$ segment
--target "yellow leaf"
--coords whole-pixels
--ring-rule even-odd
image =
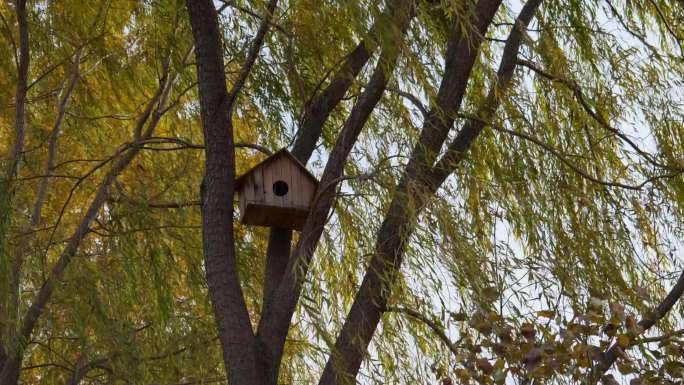
[[[620,347],[625,348],[629,347],[630,345],[630,338],[629,336],[625,334],[622,334],[618,336],[617,343]]]
[[[541,310],[543,311],[538,311],[537,314],[540,317],[548,318],[551,319],[555,317],[555,312],[551,310]]]

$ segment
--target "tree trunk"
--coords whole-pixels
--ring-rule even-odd
[[[257,365],[258,353],[252,328],[237,273],[233,233],[233,206],[235,167],[231,110],[224,69],[222,44],[216,9],[211,0],[188,0],[187,4],[196,51],[197,73],[199,89],[201,118],[204,132],[205,150],[205,173],[201,188],[201,207],[203,248],[208,288],[213,307],[223,353],[223,358],[229,384],[263,384],[263,373]]]
[[[4,235],[10,224],[14,191],[14,181],[19,173],[23,155],[26,132],[26,100],[28,88],[28,74],[30,59],[29,35],[26,4],[26,0],[16,0],[15,9],[19,31],[19,51],[17,67],[17,81],[15,99],[15,133],[14,142],[11,149],[9,166],[6,172],[6,181],[0,183],[0,234],[4,239],[0,240],[0,254],[0,261],[5,265],[0,268],[7,269],[7,288],[3,287],[3,292],[0,298],[0,373],[8,372],[8,382],[4,381],[4,376],[0,378],[0,385],[15,385],[18,379],[19,369],[17,365],[12,358],[16,355],[17,331],[19,314],[19,310],[13,295],[14,288],[19,286],[19,276],[15,273],[13,268],[18,262],[12,258],[7,246],[7,241]]]

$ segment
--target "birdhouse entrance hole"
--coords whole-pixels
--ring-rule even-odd
[[[288,185],[285,181],[279,180],[273,184],[273,191],[276,196],[283,196],[287,194],[288,192]]]

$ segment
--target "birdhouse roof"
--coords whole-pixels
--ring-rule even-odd
[[[315,186],[318,186],[319,181],[300,161],[285,148],[283,148],[268,157],[237,178],[235,182],[235,189],[237,190],[241,189],[243,183],[246,177],[248,176],[256,170],[267,166],[277,160],[283,158],[296,166]]]

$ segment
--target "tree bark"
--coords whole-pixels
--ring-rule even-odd
[[[275,290],[281,281],[290,257],[292,234],[292,230],[275,227],[271,227],[269,236],[268,247],[266,255],[263,296],[262,314],[266,313],[272,299]]]
[[[17,19],[19,31],[19,50],[17,58],[17,80],[15,98],[15,131],[14,142],[11,149],[9,162],[5,180],[0,182],[0,232],[3,236],[10,223],[11,210],[14,193],[14,181],[20,170],[26,133],[26,101],[28,86],[28,74],[30,59],[29,35],[26,4],[26,0],[17,0],[15,6],[15,12]],[[4,262],[3,269],[7,269],[8,283],[7,289],[0,298],[0,372],[4,370],[10,358],[14,353],[12,345],[16,335],[16,322],[18,318],[18,309],[14,304],[13,287],[18,284],[18,277],[14,275],[14,269],[8,267],[16,265],[16,261],[12,260],[6,246],[6,239],[1,239],[0,262]],[[18,377],[18,371],[13,377],[16,384]]]
[[[9,182],[18,175],[20,167],[25,138],[26,120],[26,102],[28,78],[28,72],[30,60],[29,34],[27,17],[26,0],[16,0],[15,10],[19,29],[19,51],[17,67],[17,80],[15,100],[15,140],[11,151],[10,164],[8,175]]]
[[[264,384],[264,373],[258,364],[259,353],[237,273],[233,226],[233,207],[235,168],[233,132],[231,113],[233,105],[252,68],[270,23],[270,19],[277,2],[272,0],[268,7],[269,14],[264,17],[250,48],[248,56],[230,93],[227,90],[220,29],[216,10],[211,0],[187,0],[187,6],[196,50],[197,72],[199,86],[200,108],[205,144],[205,173],[201,188],[202,235],[206,277],[219,333],[228,382],[232,384]]]

